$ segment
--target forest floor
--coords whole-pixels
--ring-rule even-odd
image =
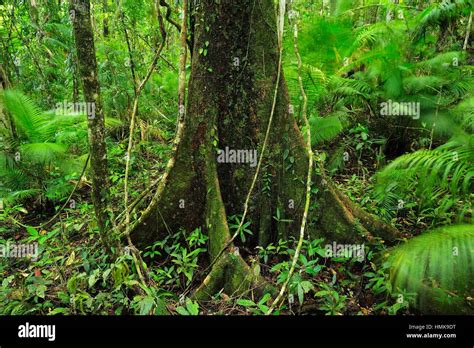
[[[146,287],[141,284],[132,257],[127,252],[114,262],[110,262],[103,251],[95,228],[92,207],[89,202],[90,186],[86,177],[74,197],[77,207],[65,210],[54,224],[41,229],[27,228],[12,224],[6,238],[27,243],[37,242],[42,257],[36,261],[13,259],[1,264],[1,271],[5,274],[0,295],[4,307],[3,312],[49,314],[134,314],[162,314],[167,312],[185,314],[197,311],[201,314],[263,314],[270,304],[269,297],[256,298],[252,290],[244,296],[219,293],[212,300],[198,304],[189,299],[190,291],[200,285],[203,277],[198,271],[206,268],[205,250],[207,237],[198,230],[186,235],[180,231],[149,247],[142,253],[148,272]],[[366,245],[367,254],[363,261],[343,258],[325,258],[324,239],[304,242],[301,263],[289,288],[289,299],[277,314],[319,314],[358,315],[410,313],[405,303],[398,303],[388,295],[389,284],[385,268],[375,265],[387,247],[377,239]],[[279,287],[295,250],[296,241],[292,239],[271,244],[265,248],[243,249],[243,254],[250,265],[259,269],[260,274]],[[149,184],[157,179],[163,170],[162,164],[170,153],[164,143],[159,151],[152,152],[145,146],[140,147],[131,182],[134,198],[149,188]],[[364,193],[370,188],[369,173],[360,176],[361,167],[347,166],[342,174],[334,177],[337,186],[351,197],[367,197]],[[17,218],[33,227],[50,219],[51,213],[35,211],[33,206],[31,211],[21,208],[17,213]],[[111,177],[114,204],[120,205],[122,173],[120,163],[112,163],[113,173]],[[406,236],[417,232],[410,217],[401,215],[394,222]],[[375,212],[369,201],[354,199],[366,208]],[[114,147],[115,158],[120,157],[123,146]],[[157,163],[152,170],[145,168],[145,163]],[[365,163],[364,168],[373,167],[375,163]]]

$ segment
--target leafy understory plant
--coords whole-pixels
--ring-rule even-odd
[[[247,235],[252,237],[253,233],[249,228],[250,224],[251,226],[251,221],[246,221],[241,227],[239,231],[239,235],[242,242],[242,243],[246,243]],[[234,215],[229,217],[229,227],[231,231],[235,233],[238,229],[240,225],[241,221],[241,216]]]
[[[199,314],[199,304],[195,301],[190,300],[192,299],[186,298],[184,306],[178,306],[175,311],[181,315],[185,315],[189,316],[190,315],[195,316]]]
[[[320,283],[322,290],[315,293],[315,297],[321,299],[321,304],[319,305],[319,309],[324,311],[328,315],[341,315],[345,307],[345,302],[347,299],[347,295],[341,295],[329,285],[325,283]]]
[[[410,195],[414,196],[416,203],[411,205],[419,206],[420,212],[427,209],[434,209],[435,217],[442,217],[451,211],[455,213],[456,220],[450,223],[469,222],[469,215],[472,220],[472,198],[474,171],[474,137],[459,130],[459,133],[444,144],[434,149],[425,149],[406,154],[397,158],[375,175],[376,182],[375,189],[375,199],[379,204],[388,205],[389,201],[393,207],[393,201],[397,201],[404,206]],[[458,202],[465,202],[463,205]]]
[[[259,315],[266,314],[270,308],[266,305],[271,296],[268,292],[257,302],[255,302],[249,299],[238,299],[236,303],[246,308],[253,314]]]

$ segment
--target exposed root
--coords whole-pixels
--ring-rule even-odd
[[[366,239],[371,240],[374,236],[382,238],[389,243],[393,243],[396,239],[401,237],[401,233],[394,227],[384,222],[380,219],[365,210],[349,199],[349,197],[335,187],[334,183],[324,172],[324,168],[320,164],[320,171],[325,191],[323,197],[323,202],[329,205],[321,207],[323,211],[322,220],[322,227],[330,226],[331,231],[329,232],[335,240],[344,241],[356,241],[362,237]],[[354,235],[355,226],[360,235]],[[340,217],[335,220],[335,216]]]
[[[239,253],[239,249],[233,245],[220,189],[215,162],[213,158],[212,151],[209,151],[207,158],[207,170],[206,174],[207,188],[207,196],[206,219],[210,243],[211,268],[210,272],[192,296],[198,300],[206,300],[223,289],[226,294],[242,294],[253,288],[258,292],[266,287],[266,281],[246,263]]]
[[[370,213],[369,213],[352,201],[350,200],[348,196],[338,190],[335,190],[336,194],[341,202],[344,204],[346,210],[350,212],[352,216],[357,219],[363,227],[373,235],[381,238],[390,243],[393,243],[397,238],[401,238],[401,233],[394,227],[384,222],[379,218]]]
[[[250,267],[239,254],[238,248],[232,248],[232,250],[226,251],[213,266],[211,270],[202,283],[194,293],[192,297],[199,301],[204,301],[210,299],[214,294],[218,293],[222,290],[226,294],[231,294],[238,295],[246,293],[249,289],[253,288],[258,292],[263,292],[266,287],[266,281]]]

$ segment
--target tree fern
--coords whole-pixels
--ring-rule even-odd
[[[415,294],[413,305],[421,311],[426,313],[461,314],[474,314],[474,307],[472,301],[474,294],[474,225],[453,225],[426,232],[412,239],[390,251],[387,259],[390,266],[390,278],[393,294],[398,295],[402,293]]]

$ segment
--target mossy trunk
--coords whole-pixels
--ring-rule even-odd
[[[170,173],[170,181],[157,205],[169,228],[184,227],[190,229],[203,225],[205,221],[207,183],[204,178],[212,161],[215,168],[227,217],[242,214],[245,199],[256,169],[255,158],[246,163],[218,163],[218,149],[247,150],[253,155],[255,149],[259,157],[271,109],[277,74],[278,60],[275,14],[272,2],[261,1],[227,1],[217,5],[212,1],[203,1],[200,5],[195,36],[195,43],[189,84],[188,101],[183,139],[178,146],[175,166]],[[280,209],[280,216],[294,222],[284,223],[287,231],[299,223],[305,188],[303,179],[307,164],[303,141],[293,118],[289,113],[288,97],[285,81],[281,78],[273,125],[261,172],[249,206],[249,217],[254,231],[276,232],[278,223],[272,216]],[[156,208],[141,218],[141,222],[134,232],[137,241],[154,242],[164,222]],[[285,150],[290,152],[284,160]],[[258,240],[257,233],[254,242]]]
[[[15,125],[11,116],[6,109],[0,109],[0,121],[4,126],[10,133],[12,139],[16,142],[18,138],[17,131]],[[11,88],[10,81],[7,70],[6,71],[7,66],[3,67],[3,66],[0,62],[0,93],[6,89]],[[13,149],[8,149],[11,150]]]
[[[91,22],[90,5],[89,0],[70,0],[70,13],[72,21],[77,54],[78,69],[82,84],[85,102],[90,103],[93,107],[86,109],[94,111],[87,115],[88,119],[88,135],[91,167],[92,171],[92,200],[98,225],[104,245],[107,249],[111,247],[110,238],[106,233],[106,222],[108,218],[107,210],[108,192],[108,177],[107,154],[105,140],[105,122],[101,99],[97,65],[95,53],[94,38]]]
[[[279,57],[276,28],[276,14],[273,1],[261,0],[222,1],[218,4],[214,1],[206,0],[199,2],[189,84],[187,109],[184,130],[175,153],[176,162],[170,167],[168,183],[158,190],[152,203],[141,215],[132,230],[132,241],[139,246],[148,245],[161,238],[169,230],[174,231],[180,228],[191,230],[201,226],[207,229],[210,239],[209,252],[212,261],[231,238],[227,221],[230,216],[242,214],[246,197],[256,170],[256,160],[243,163],[230,163],[232,158],[218,155],[219,149],[256,151],[259,158],[270,116],[277,79]],[[259,176],[250,200],[248,218],[253,235],[248,244],[252,246],[263,244],[298,233],[304,206],[308,160],[303,138],[290,111],[288,94],[285,79],[281,75],[271,130]],[[211,273],[201,288],[211,292],[226,283],[229,291],[237,291],[235,276],[247,273],[248,267],[232,244],[215,264]],[[327,226],[319,226],[315,233],[332,231],[337,221],[341,226],[341,233],[355,236],[354,221],[344,217],[340,209],[332,208],[330,219],[319,219]],[[319,206],[323,213],[325,208],[335,206],[334,197],[322,193]],[[240,282],[253,283],[259,278],[247,279],[239,276]]]

